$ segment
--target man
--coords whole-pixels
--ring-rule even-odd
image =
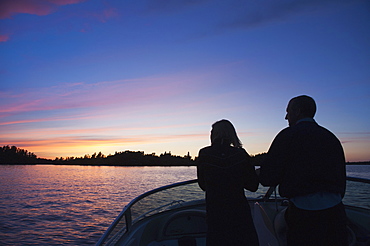
[[[334,245],[347,245],[346,215],[342,201],[345,192],[346,180],[345,159],[343,149],[340,142],[333,133],[317,124],[313,118],[316,112],[316,103],[311,97],[303,95],[291,99],[287,107],[286,119],[290,126],[282,130],[276,137],[272,143],[260,170],[260,183],[265,186],[274,186],[279,185],[279,192],[282,197],[287,197],[290,201],[285,217],[288,226],[287,241],[288,246],[317,245],[329,246]]]

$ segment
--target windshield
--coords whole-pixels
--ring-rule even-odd
[[[175,187],[168,189],[160,190],[162,191],[154,193],[139,200],[131,207],[132,218],[133,222],[137,221],[148,216],[161,212],[174,207],[175,206],[181,206],[182,204],[191,202],[195,204],[200,202],[204,202],[205,196],[205,192],[199,187],[197,182],[189,184]],[[260,186],[257,192],[252,192],[245,190],[245,194],[247,198],[262,198],[266,193],[269,187],[264,187],[260,185]]]
[[[192,183],[190,184],[184,185],[162,190],[158,192],[149,195],[139,200],[133,204],[131,208],[132,218],[133,222],[154,214],[164,211],[175,206],[179,206],[184,203],[192,201],[203,200],[205,197],[205,193],[199,188],[198,183]]]

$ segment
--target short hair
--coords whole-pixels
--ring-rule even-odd
[[[313,118],[315,116],[316,110],[316,104],[313,98],[309,96],[305,95],[301,95],[293,98],[290,100],[291,106],[295,109],[299,109],[302,116],[307,117]]]
[[[223,143],[230,144],[231,144],[235,147],[240,148],[242,147],[242,144],[240,140],[237,135],[236,131],[234,127],[230,121],[223,119],[221,120],[216,122],[212,125],[211,142],[213,143],[216,139],[220,139]]]

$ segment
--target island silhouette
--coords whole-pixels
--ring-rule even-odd
[[[33,153],[15,146],[5,145],[7,146],[0,147],[0,165],[39,164],[71,165],[109,166],[195,166],[197,157],[192,158],[189,153],[184,156],[180,156],[172,155],[171,152],[166,152],[159,155],[159,156],[154,153],[149,154],[145,154],[144,151],[133,151],[127,150],[113,154],[105,155],[101,152],[91,154],[86,154],[82,157],[68,157],[64,158],[62,157],[53,159],[39,158]],[[254,166],[260,166],[266,153],[259,153],[261,154],[251,155],[251,161]],[[370,165],[370,161],[365,162],[347,162],[347,165],[355,164],[358,165]]]

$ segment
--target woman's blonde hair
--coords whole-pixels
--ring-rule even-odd
[[[214,123],[212,126],[211,137],[211,142],[214,143],[216,139],[217,140],[221,140],[221,143],[233,145],[234,147],[241,148],[242,144],[240,140],[237,135],[236,131],[234,127],[230,121],[224,119]]]

